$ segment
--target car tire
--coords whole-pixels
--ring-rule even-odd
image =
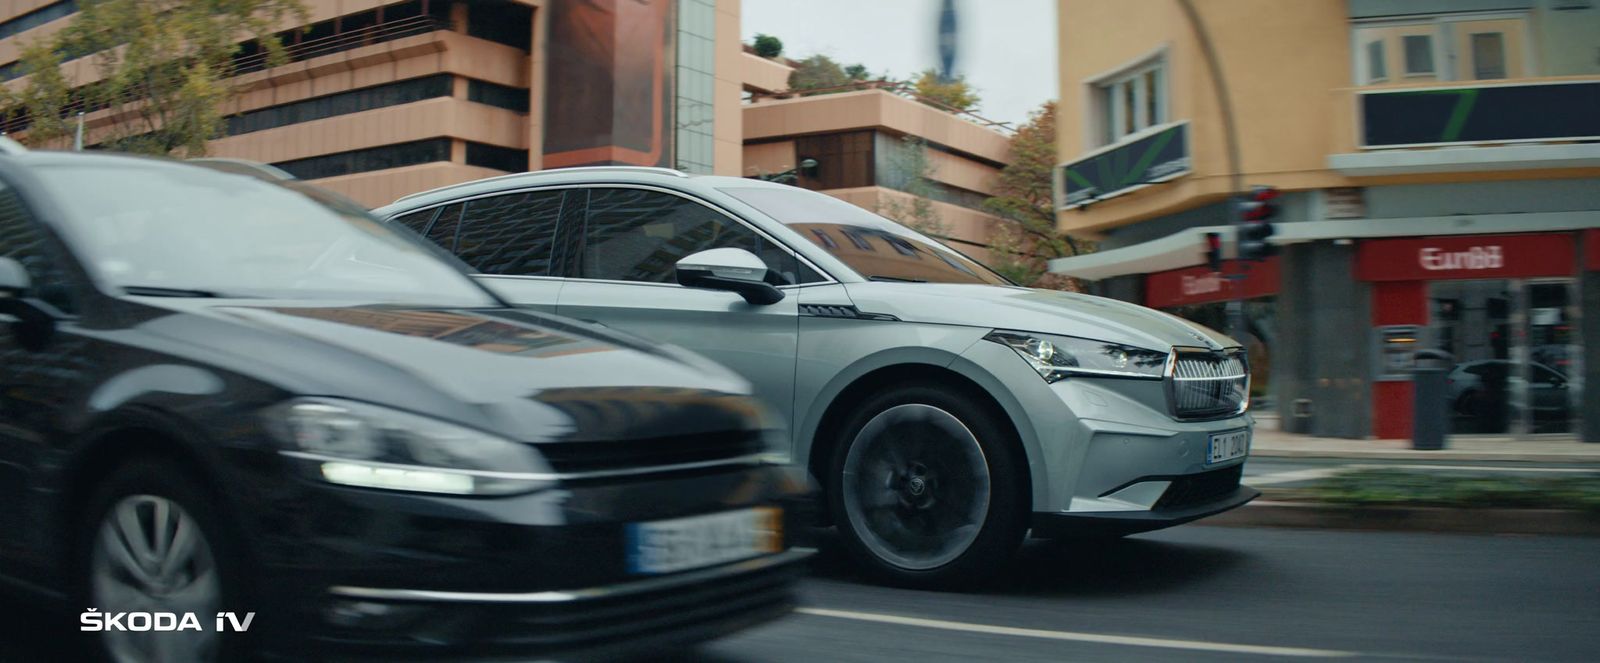
[[[894,387],[867,399],[845,420],[833,456],[827,489],[829,507],[847,551],[875,578],[894,585],[933,588],[960,588],[978,584],[1002,568],[1024,538],[1027,512],[1026,469],[1009,425],[968,395],[926,383]]]
[[[218,632],[218,613],[229,609],[241,617],[255,609],[244,597],[239,551],[215,504],[196,477],[179,464],[166,460],[138,459],[113,471],[88,503],[79,526],[77,592],[83,606],[99,610],[105,617],[118,612],[176,613],[180,621],[187,612],[195,615],[200,631],[189,628],[173,632],[107,629],[97,633],[99,654],[112,663],[175,661],[236,661],[244,657],[247,634]]]

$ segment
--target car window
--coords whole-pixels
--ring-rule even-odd
[[[457,231],[459,227],[464,204],[456,203],[442,208],[425,236],[431,241],[450,252],[455,253]]]
[[[455,252],[462,260],[482,273],[538,276],[550,276],[551,253],[555,242],[564,193],[560,191],[533,191],[469,200],[456,237]]]
[[[394,218],[391,222],[400,224],[419,234],[424,234],[438,209],[436,208],[430,208],[424,210],[407,214]]]
[[[1552,369],[1541,365],[1532,365],[1532,381],[1536,383],[1549,384],[1557,384],[1565,381],[1565,377]]]
[[[760,257],[783,284],[802,283],[806,277],[817,281],[816,273],[800,274],[798,261],[792,254],[722,213],[690,199],[657,191],[618,188],[614,189],[593,189],[590,193],[577,273],[582,278],[663,283],[675,282],[675,263],[685,257],[712,248],[742,248]]]
[[[66,312],[75,312],[68,282],[67,273],[59,255],[47,245],[43,229],[34,221],[14,191],[0,184],[0,257],[8,257],[17,260],[28,273],[33,289],[32,295]]]

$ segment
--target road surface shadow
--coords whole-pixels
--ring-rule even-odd
[[[1081,597],[1170,592],[1207,579],[1249,560],[1249,556],[1237,549],[1188,543],[1178,543],[1135,537],[1105,540],[1031,540],[1025,542],[1014,561],[1002,572],[984,585],[966,590],[972,593],[1038,596]],[[853,583],[874,584],[874,580],[859,570],[847,553],[835,529],[812,531],[808,542],[819,550],[810,567],[813,577]]]

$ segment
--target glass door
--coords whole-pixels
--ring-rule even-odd
[[[1485,434],[1489,435],[1567,433],[1576,430],[1575,420],[1581,411],[1582,373],[1573,279],[1440,281],[1429,284],[1430,324],[1434,346],[1452,353],[1455,363],[1448,376],[1447,401],[1454,434]]]
[[[1574,419],[1581,410],[1582,379],[1581,356],[1577,332],[1577,312],[1572,279],[1533,281],[1526,284],[1526,307],[1520,345],[1526,359],[1523,363],[1517,410],[1523,415],[1523,430],[1532,433],[1569,433],[1575,430]]]

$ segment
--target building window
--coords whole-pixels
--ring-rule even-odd
[[[1368,43],[1366,47],[1367,69],[1368,73],[1367,82],[1372,83],[1384,82],[1387,78],[1387,71],[1384,44],[1381,40]]]
[[[1506,67],[1503,34],[1499,32],[1471,33],[1471,52],[1474,78],[1478,80],[1506,78]]]
[[[288,172],[299,179],[308,180],[387,169],[432,162],[450,161],[451,141],[446,138],[437,138],[318,156],[271,164]]]
[[[467,97],[469,101],[475,102],[524,113],[530,112],[529,89],[506,86],[474,79],[468,79]]]
[[[466,142],[466,164],[499,170],[511,173],[527,172],[529,164],[529,151],[473,142]]]
[[[676,168],[690,173],[711,174],[715,165],[715,52],[716,12],[714,0],[675,0],[677,6],[676,81],[675,125],[674,138]]]
[[[501,0],[476,0],[468,5],[467,35],[513,47],[526,52],[531,50],[532,22],[532,8],[523,4]]]
[[[452,96],[452,76],[445,74],[432,76],[333,94],[251,111],[227,118],[227,134],[231,136],[381,108],[405,104],[427,99]]]
[[[1165,66],[1162,60],[1140,66],[1129,72],[1096,84],[1096,96],[1099,107],[1103,141],[1109,144],[1154,126],[1164,124],[1168,119]]]
[[[73,0],[65,0],[60,2],[53,3],[0,23],[0,39],[5,39],[67,16],[77,11],[77,2]]]
[[[1403,40],[1405,63],[1405,73],[1408,77],[1415,76],[1432,76],[1434,72],[1432,37],[1428,35],[1405,35]]]

